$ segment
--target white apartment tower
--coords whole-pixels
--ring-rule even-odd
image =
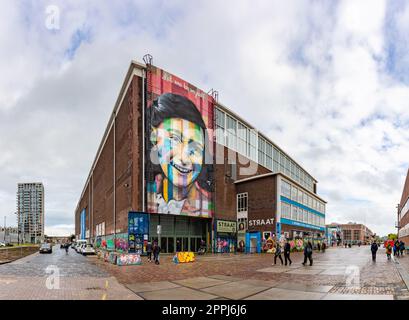
[[[44,238],[44,187],[42,183],[19,183],[17,193],[17,218],[19,237],[19,242],[32,243],[40,243]]]

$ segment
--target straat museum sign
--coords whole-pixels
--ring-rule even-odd
[[[271,227],[271,229],[274,225],[274,218],[269,218],[271,219],[253,219],[248,221],[249,230],[250,228],[259,227],[266,227],[268,228]]]
[[[236,233],[237,227],[237,222],[235,221],[217,220],[217,232],[234,233]]]

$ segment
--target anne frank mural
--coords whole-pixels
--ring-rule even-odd
[[[212,197],[213,183],[213,162],[209,147],[210,143],[208,126],[212,126],[213,117],[207,114],[213,110],[203,102],[200,97],[194,96],[202,107],[200,111],[198,107],[192,100],[188,98],[189,94],[183,95],[183,91],[179,89],[177,93],[170,92],[159,94],[147,108],[146,113],[146,128],[148,132],[146,168],[147,176],[147,207],[149,213],[156,213],[203,217],[213,217],[213,201]],[[206,119],[208,123],[203,119],[203,113],[206,113]],[[165,81],[161,76],[161,81]]]

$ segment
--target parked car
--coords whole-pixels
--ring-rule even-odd
[[[94,247],[93,249],[93,245],[88,243],[89,244],[84,244],[82,248],[82,254],[85,255],[94,255],[96,253]]]
[[[52,248],[51,244],[47,243],[42,243],[44,244],[41,244],[39,251],[41,253],[52,253]]]
[[[0,247],[5,247],[7,245],[5,243],[1,242],[0,243]]]

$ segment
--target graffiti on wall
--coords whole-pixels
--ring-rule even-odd
[[[195,256],[193,252],[179,252],[174,256],[173,261],[176,263],[185,263],[194,262],[195,260]]]
[[[212,97],[179,78],[155,67],[151,66],[148,71],[147,78],[148,87],[146,121],[148,131],[147,140],[147,166],[146,171],[148,212],[203,217],[209,218],[213,216],[213,206],[212,191],[214,182],[213,171],[213,151],[212,144],[214,132],[213,127],[214,101]]]

